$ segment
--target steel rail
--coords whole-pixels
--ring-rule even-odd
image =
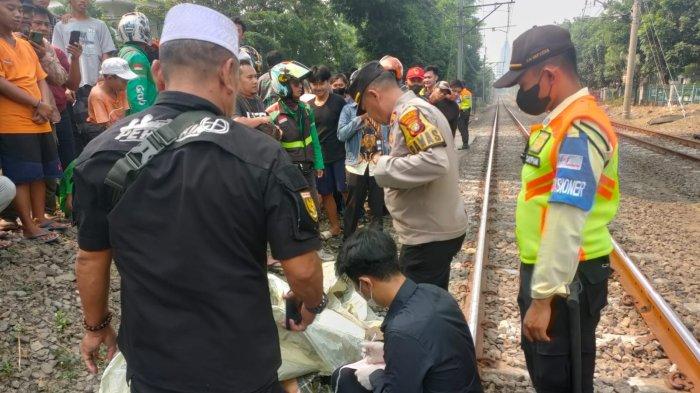
[[[625,133],[619,131],[615,132],[620,136],[629,140],[636,144],[653,151],[663,154],[670,154],[693,161],[700,161],[700,158],[681,152],[658,145],[651,143]]]
[[[619,280],[626,292],[634,298],[635,306],[656,338],[660,343],[668,357],[694,386],[691,390],[695,392],[700,391],[700,344],[669,305],[653,287],[649,281],[634,262],[613,238],[614,251],[611,255],[612,268],[618,273]]]
[[[484,278],[484,268],[488,261],[488,231],[489,216],[488,214],[491,185],[497,133],[498,129],[499,109],[500,103],[497,103],[495,111],[488,155],[486,173],[484,179],[484,188],[479,228],[478,232],[476,250],[473,262],[474,262],[471,278],[468,302],[464,302],[463,307],[463,312],[467,320],[471,335],[475,345],[475,353],[477,358],[481,358],[483,351],[483,327],[481,323],[483,315],[483,303],[482,290]]]
[[[652,130],[631,125],[626,123],[611,121],[612,125],[617,128],[623,128],[632,131],[646,134],[652,136],[663,138],[685,146],[693,148],[700,149],[700,142],[693,140],[672,135]]]
[[[654,288],[632,259],[625,252],[613,238],[614,251],[611,255],[611,264],[614,271],[618,274],[619,280],[626,292],[634,298],[635,307],[643,318],[652,333],[660,343],[669,359],[674,363],[685,377],[692,385],[691,392],[700,392],[700,345],[693,335],[683,323],[680,318],[658,292]],[[527,137],[529,134],[526,129],[509,108],[505,106],[506,110],[520,129],[522,134]]]

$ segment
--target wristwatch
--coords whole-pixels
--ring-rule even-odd
[[[304,307],[310,312],[314,314],[320,314],[326,307],[328,303],[328,296],[324,293],[322,297],[321,301],[316,307],[310,308],[305,305]]]

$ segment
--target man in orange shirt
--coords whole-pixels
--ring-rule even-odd
[[[127,82],[138,77],[130,68],[128,62],[120,57],[106,59],[101,65],[100,73],[103,79],[98,82],[97,86],[91,90],[88,101],[88,116],[87,121],[86,136],[88,140],[84,141],[86,144],[103,131],[117,121],[125,117],[126,112],[129,108],[128,101],[125,93]]]
[[[16,194],[14,206],[22,223],[24,238],[46,242],[57,241],[57,235],[49,230],[63,227],[45,217],[45,178],[61,178],[61,170],[55,141],[52,135],[49,120],[56,109],[49,103],[51,92],[45,80],[46,75],[32,46],[18,34],[12,34],[20,28],[22,6],[19,0],[0,0],[0,157],[3,173],[16,184]]]

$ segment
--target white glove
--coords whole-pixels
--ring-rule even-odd
[[[383,350],[384,342],[378,342],[366,341],[362,343],[362,354],[368,364],[380,364],[384,363],[384,348]]]
[[[370,381],[370,375],[375,371],[379,369],[384,369],[384,365],[378,365],[374,364],[358,368],[355,372],[358,382],[366,389],[371,390],[373,389],[372,385]]]

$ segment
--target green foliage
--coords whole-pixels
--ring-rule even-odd
[[[57,363],[56,367],[58,371],[59,378],[65,380],[74,380],[77,378],[81,363],[79,358],[69,350],[60,347],[52,351],[52,353]]]
[[[456,27],[458,23],[458,0],[330,0],[332,7],[341,14],[357,29],[358,43],[371,59],[377,59],[387,54],[391,54],[401,59],[406,68],[415,65],[437,65],[441,71],[441,78],[448,79],[456,77],[456,58],[458,37]],[[475,28],[476,19],[470,14],[466,14],[466,57],[464,64],[465,70],[464,78],[469,82],[475,81],[481,73],[482,65],[478,55],[478,49],[481,45],[479,33]],[[467,8],[467,13],[473,12],[477,8]]]
[[[13,363],[9,358],[1,363],[0,364],[0,380],[4,380],[8,379],[13,376],[14,368]]]
[[[356,34],[354,28],[335,15],[324,0],[269,0],[265,1],[243,0],[222,1],[218,0],[196,0],[189,1],[207,6],[217,10],[232,18],[240,15],[247,25],[246,40],[245,44],[255,47],[264,58],[265,53],[273,49],[281,51],[286,58],[297,60],[307,65],[325,64],[336,70],[348,70],[364,59],[363,53],[357,48]],[[173,6],[186,1],[182,0],[167,0],[154,7],[145,0],[139,0],[143,2],[136,8],[145,13],[157,25],[161,25],[167,10]]]
[[[669,82],[668,68],[675,79],[681,74],[695,81],[698,77],[698,64],[700,60],[700,2],[696,0],[640,0],[642,5],[642,14],[638,37],[638,52],[636,68],[636,84],[640,81],[657,82]],[[562,24],[569,29],[578,52],[579,62],[579,72],[586,85],[597,88],[622,85],[622,77],[625,71],[630,29],[632,0],[609,0],[605,9],[599,16],[578,18]]]
[[[71,325],[71,321],[67,314],[62,310],[57,310],[54,315],[54,322],[55,328],[58,333],[63,333],[67,327]]]

